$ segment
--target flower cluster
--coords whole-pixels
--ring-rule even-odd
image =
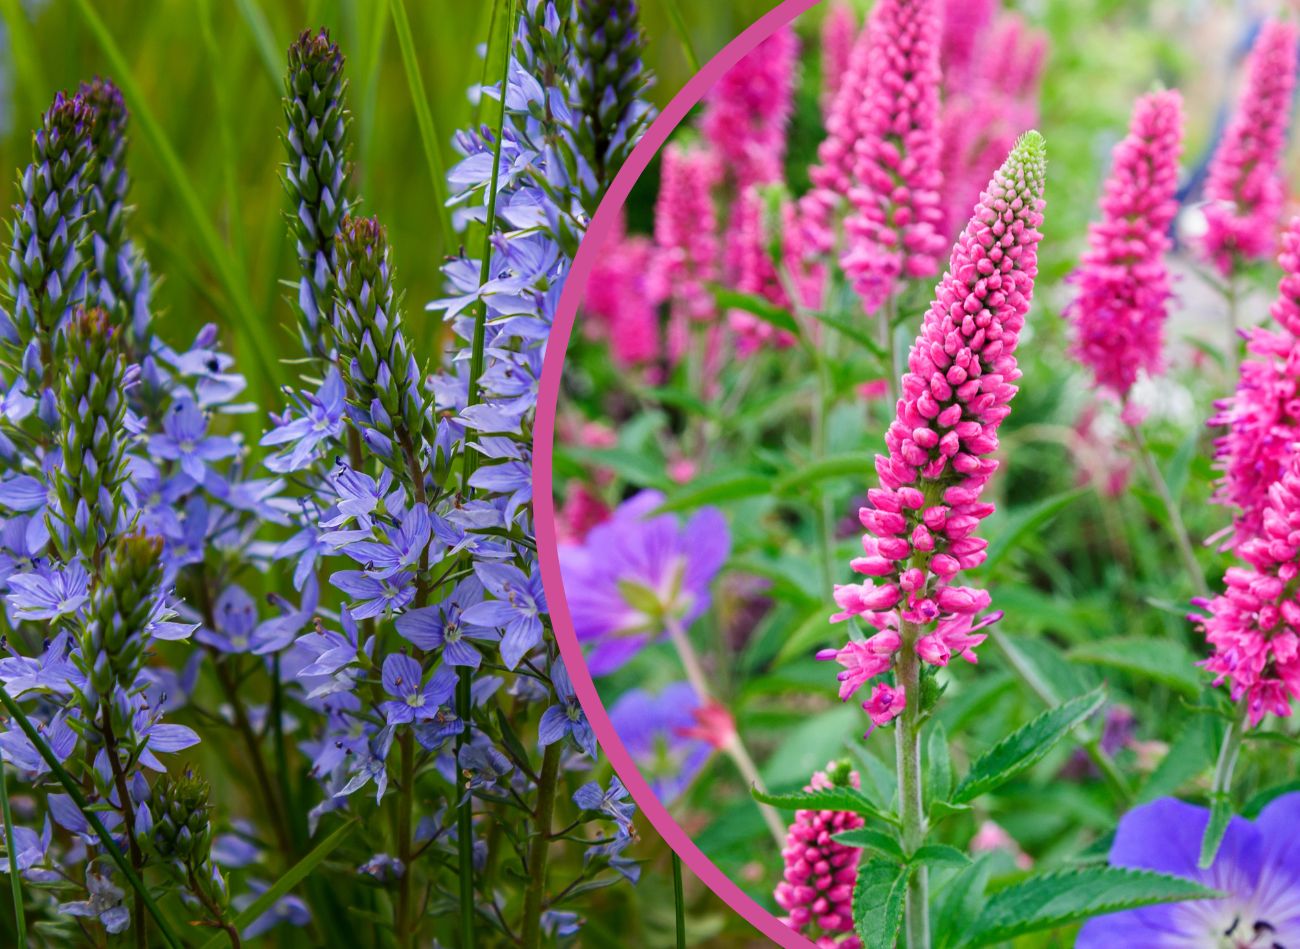
[[[787,843],[782,852],[785,865],[783,879],[775,889],[775,901],[788,914],[784,920],[793,930],[815,937],[818,949],[859,949],[862,941],[854,934],[853,893],[857,880],[860,849],[834,840],[835,835],[863,827],[864,819],[855,813],[826,810],[798,810],[789,828]],[[825,771],[816,772],[804,790],[810,792],[840,786],[860,787],[860,777],[843,762],[831,762]]]
[[[1267,20],[1261,28],[1248,60],[1245,83],[1238,107],[1210,164],[1205,189],[1206,231],[1203,238],[1203,252],[1225,277],[1231,276],[1243,263],[1271,255],[1284,195],[1281,162],[1290,123],[1297,66],[1297,26],[1288,20]]]
[[[877,312],[894,291],[899,280],[927,277],[938,271],[939,257],[945,242],[939,230],[940,144],[938,133],[940,112],[939,13],[935,0],[883,0],[872,9],[867,26],[868,59],[863,85],[853,91],[861,114],[854,124],[859,136],[854,150],[852,184],[847,194],[854,209],[844,223],[846,242],[840,262],[869,315]]]
[[[711,319],[716,311],[710,286],[721,275],[713,191],[722,177],[718,156],[708,149],[683,147],[674,143],[665,148],[661,160],[661,181],[655,207],[653,278],[656,295],[670,303],[670,321],[703,321]]]
[[[1280,480],[1300,442],[1300,404],[1296,399],[1300,368],[1300,218],[1293,220],[1284,231],[1279,261],[1283,274],[1271,315],[1281,329],[1253,328],[1248,338],[1248,357],[1241,363],[1239,385],[1232,396],[1219,402],[1217,411],[1207,424],[1226,428],[1215,442],[1216,465],[1222,473],[1213,500],[1235,509],[1230,544],[1241,544],[1263,534],[1270,487]]]
[[[1089,246],[1074,277],[1080,293],[1072,306],[1076,357],[1092,370],[1097,385],[1107,387],[1124,402],[1139,373],[1155,374],[1161,367],[1163,330],[1170,291],[1165,255],[1170,245],[1169,231],[1177,210],[1178,164],[1182,140],[1182,98],[1176,90],[1145,95],[1135,102],[1129,133],[1113,150],[1113,165],[1100,202],[1102,218],[1089,227]]]
[[[853,570],[874,579],[835,588],[836,621],[858,616],[879,631],[872,638],[820,653],[820,658],[837,660],[846,670],[840,674],[842,699],[890,667],[908,629],[924,631],[914,643],[917,656],[933,665],[946,665],[954,654],[974,661],[973,650],[985,637],[977,631],[994,617],[974,620],[991,602],[987,592],[952,583],[958,573],[982,563],[987,543],[973,532],[994,507],[980,496],[996,468],[997,428],[1008,413],[1019,375],[1014,352],[1032,295],[1043,203],[1045,149],[1041,135],[1026,133],[993,179],[956,246],[910,355],[896,417],[885,436],[889,454],[876,457],[880,486],[868,493],[871,506],[861,509],[864,555],[852,561]],[[895,717],[909,699],[903,689],[879,682],[866,706],[877,725]]]

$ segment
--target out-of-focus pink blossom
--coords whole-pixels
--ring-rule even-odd
[[[830,108],[839,89],[848,66],[853,46],[859,30],[857,16],[852,6],[844,0],[837,0],[829,9],[822,25],[821,38],[822,105],[824,112]]]
[[[719,279],[719,251],[713,190],[720,180],[720,168],[716,155],[707,149],[683,147],[675,143],[667,146],[662,154],[660,187],[656,203],[654,232],[656,249],[651,278],[653,297],[668,301],[677,320],[707,321],[715,316],[715,304],[708,285]]]
[[[735,209],[730,245],[736,265],[734,287],[741,292],[762,298],[778,307],[788,309],[791,304],[772,258],[768,230],[765,226],[763,197],[756,188],[749,188],[742,193]],[[751,313],[737,308],[728,313],[728,323],[734,335],[737,356],[748,356],[768,345],[784,348],[794,344],[794,337]]]
[[[981,825],[970,844],[971,853],[978,854],[1001,850],[1011,854],[1017,867],[1025,871],[1032,867],[1033,861],[1020,847],[1007,831],[994,821],[986,820]]]
[[[861,109],[849,197],[853,210],[844,223],[845,247],[840,262],[868,314],[874,314],[895,291],[899,280],[927,277],[937,272],[945,240],[941,237],[939,103],[941,75],[939,64],[939,26],[936,0],[880,0],[871,11],[867,28],[873,53],[868,63],[865,85],[856,91]]]
[[[1257,725],[1265,715],[1290,716],[1292,701],[1300,697],[1300,601],[1296,589],[1300,574],[1300,456],[1291,454],[1283,477],[1268,488],[1261,533],[1239,544],[1236,551],[1246,566],[1229,567],[1224,576],[1225,592],[1208,601],[1195,602],[1207,610],[1208,616],[1194,615],[1190,617],[1204,633],[1214,653],[1201,664],[1216,675],[1216,685],[1227,680],[1233,701],[1244,700],[1251,726]]]
[[[1247,345],[1248,355],[1240,367],[1240,378],[1234,395],[1218,403],[1218,411],[1210,420],[1209,425],[1227,427],[1215,443],[1216,465],[1222,473],[1213,500],[1236,509],[1230,545],[1242,543],[1262,533],[1270,486],[1280,479],[1290,459],[1300,450],[1300,218],[1295,218],[1283,233],[1279,262],[1283,271],[1278,296],[1270,312],[1281,331],[1258,327],[1251,330]]]
[[[1027,27],[1018,15],[1006,12],[994,19],[980,18],[980,25],[970,37],[968,55],[952,55],[944,62],[944,97],[941,131],[942,222],[939,230],[946,238],[960,228],[978,200],[981,188],[1023,130],[1038,123],[1038,90],[1047,49],[1046,36]],[[969,6],[964,0],[949,0],[948,9]]]
[[[734,718],[727,708],[714,700],[708,700],[693,711],[694,725],[687,727],[679,727],[674,731],[679,737],[696,739],[706,743],[716,750],[722,750],[731,746],[737,737],[737,733]]]
[[[1168,232],[1177,211],[1178,164],[1182,140],[1182,100],[1177,90],[1150,93],[1136,101],[1128,135],[1115,146],[1111,170],[1100,201],[1101,217],[1090,225],[1086,252],[1072,278],[1080,291],[1070,310],[1075,329],[1074,356],[1091,369],[1096,384],[1113,392],[1124,403],[1140,372],[1158,374],[1162,364],[1163,329],[1171,290],[1165,256],[1169,246]]]
[[[1245,83],[1238,107],[1210,164],[1205,189],[1206,231],[1202,240],[1205,253],[1223,276],[1231,276],[1242,262],[1264,258],[1273,252],[1284,196],[1281,161],[1285,149],[1292,108],[1297,56],[1297,33],[1295,24],[1284,20],[1269,20],[1263,25],[1248,58]]]
[[[941,66],[945,76],[945,84],[949,84],[948,76],[964,79],[968,76],[981,39],[992,20],[998,0],[944,0],[942,14]]]
[[[596,319],[584,327],[592,335],[607,339],[616,363],[626,368],[649,364],[657,358],[661,350],[658,309],[659,297],[651,274],[655,250],[645,237],[613,237],[591,271],[584,301],[585,311]]]
[[[702,125],[703,135],[723,161],[738,189],[782,180],[789,119],[792,111],[794,72],[798,50],[798,39],[792,26],[787,25],[775,33],[740,60],[716,83],[707,96]]]
[[[777,903],[788,915],[781,920],[792,929],[814,939],[819,949],[861,949],[861,942],[854,932],[852,904],[861,850],[835,841],[835,835],[862,827],[865,819],[855,813],[829,810],[798,810],[789,828],[783,852],[784,866],[783,880],[777,885],[774,896]],[[817,772],[805,790],[814,791],[837,786],[832,772],[846,784],[858,789],[861,780],[856,772],[844,773],[847,769],[832,763],[825,772]]]
[[[611,511],[608,505],[586,485],[577,482],[567,492],[563,506],[557,513],[556,522],[558,542],[562,544],[582,544],[590,530],[609,519]]]
[[[882,378],[861,383],[857,386],[856,391],[859,397],[865,401],[874,401],[886,398],[889,392],[889,381]]]
[[[689,483],[695,476],[697,472],[697,465],[693,459],[682,457],[671,460],[668,464],[667,473],[670,479],[679,484]]]

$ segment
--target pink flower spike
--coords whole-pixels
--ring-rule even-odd
[[[892,663],[892,654],[898,650],[899,639],[896,633],[880,633],[866,641],[851,641],[838,650],[829,649],[818,652],[816,658],[823,661],[834,660],[845,668],[836,676],[840,683],[839,694],[840,701],[846,701],[871,679],[887,671]],[[892,649],[888,646],[892,640]]]
[[[830,8],[823,22],[821,31],[822,67],[822,102],[824,111],[830,107],[841,86],[858,32],[857,15],[851,5],[843,0],[838,0]]]
[[[659,298],[670,300],[674,318],[701,321],[711,320],[715,314],[714,298],[709,285],[718,279],[719,255],[716,222],[712,192],[720,179],[721,172],[716,156],[705,149],[688,149],[673,143],[665,148],[661,163],[661,184],[655,207],[654,237],[657,249],[652,282]]]
[[[840,262],[868,314],[875,314],[894,292],[900,280],[928,277],[937,272],[945,241],[939,231],[943,214],[939,205],[940,169],[939,98],[941,76],[939,62],[939,18],[935,0],[878,0],[869,16],[867,30],[872,51],[863,85],[853,90],[859,99],[856,144],[849,198],[854,210],[845,222],[846,247]]]
[[[1156,375],[1162,367],[1163,331],[1170,292],[1165,256],[1170,246],[1168,233],[1177,210],[1178,165],[1182,141],[1182,100],[1178,91],[1163,91],[1140,97],[1134,107],[1129,133],[1113,150],[1112,168],[1101,199],[1101,218],[1089,227],[1089,246],[1072,278],[1080,292],[1069,311],[1074,323],[1074,355],[1092,370],[1096,386],[1108,388],[1124,403],[1140,372]]]
[[[852,897],[856,884],[861,850],[835,841],[835,835],[862,827],[865,822],[862,816],[849,812],[822,810],[798,810],[790,826],[783,854],[785,864],[783,878],[774,891],[775,902],[788,914],[783,920],[790,928],[816,940],[819,949],[861,949],[861,942],[854,932]],[[826,771],[815,773],[806,791],[825,789],[840,784],[860,788],[859,775],[833,762]]]
[[[876,684],[869,699],[863,703],[863,709],[867,711],[874,727],[885,725],[902,713],[906,703],[905,689],[901,686],[895,688],[884,682]]]
[[[1242,262],[1261,259],[1272,253],[1285,190],[1281,166],[1290,122],[1297,58],[1297,32],[1294,23],[1275,19],[1263,23],[1248,58],[1245,83],[1238,106],[1213,157],[1206,180],[1205,234],[1202,243],[1206,255],[1226,278],[1232,276]]]

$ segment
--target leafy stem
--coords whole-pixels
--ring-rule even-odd
[[[915,853],[923,845],[927,831],[922,782],[921,722],[922,716],[920,660],[915,649],[920,633],[920,626],[900,618],[901,643],[894,668],[898,686],[904,691],[905,701],[903,711],[896,721],[895,730],[902,846],[905,853]],[[908,949],[926,949],[930,948],[928,878],[925,864],[918,864],[909,876],[906,895],[905,929]]]
[[[538,949],[541,938],[541,917],[544,900],[547,865],[551,842],[550,837],[563,742],[554,742],[545,748],[539,782],[533,832],[527,868],[528,882],[525,893],[520,945],[525,949]]]

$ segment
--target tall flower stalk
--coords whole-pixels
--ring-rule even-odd
[[[978,631],[999,614],[975,619],[991,602],[988,592],[954,584],[957,574],[984,561],[986,544],[973,531],[995,508],[980,498],[996,467],[997,429],[1007,415],[1019,375],[1014,352],[1032,296],[1045,176],[1045,144],[1037,132],[1026,133],[991,181],[957,243],[910,355],[896,418],[885,435],[889,454],[876,458],[879,487],[869,492],[870,506],[861,510],[864,556],[853,560],[852,569],[875,579],[835,588],[836,621],[855,617],[878,630],[872,637],[818,655],[842,664],[840,697],[846,699],[871,679],[893,669],[893,685],[878,681],[864,706],[876,726],[895,720],[901,842],[905,853],[915,852],[925,838],[926,820],[922,804],[920,727],[937,695],[932,668],[946,666],[955,654],[975,662],[974,650],[986,637]],[[909,947],[929,946],[928,877],[922,866],[909,876],[905,929]]]

